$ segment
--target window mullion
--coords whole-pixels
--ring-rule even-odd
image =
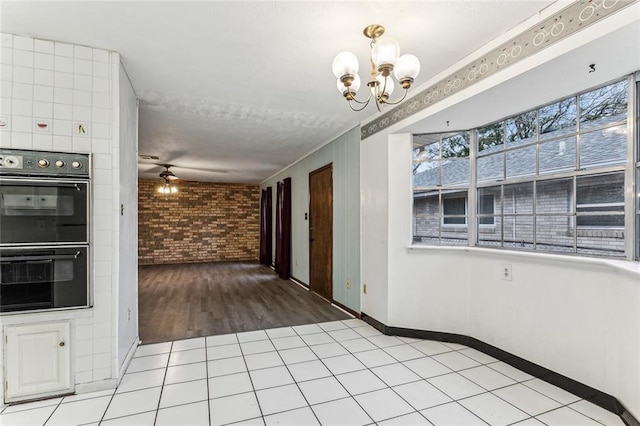
[[[500,222],[501,230],[501,242],[500,246],[504,248],[504,243],[505,237],[504,233],[505,225],[504,227],[505,221],[504,211],[505,201],[504,185],[505,186],[504,184],[500,185],[500,201],[501,207],[500,212],[501,224]]]
[[[635,125],[636,121],[638,104],[636,101],[637,89],[635,74],[628,77],[627,110],[627,158],[624,183],[625,203],[625,252],[627,260],[634,260],[634,257],[638,257],[640,253],[634,253],[636,236],[635,203],[640,201],[636,201],[634,184],[635,178],[635,162],[636,156],[635,147],[635,143],[638,139],[638,130]],[[640,185],[637,181],[635,185]]]
[[[578,222],[577,205],[577,200],[578,196],[577,189],[577,181],[578,177],[574,175],[573,179],[573,195],[572,199],[573,205],[572,204],[573,222],[573,253],[577,253]]]
[[[477,156],[478,158],[477,134],[477,130],[472,130],[469,135],[470,165],[470,172],[468,192],[468,208],[467,212],[468,232],[468,245],[473,246],[477,245],[478,235],[478,221],[477,216],[478,212],[477,185]]]
[[[532,224],[532,241],[533,251],[537,250],[537,210],[537,193],[538,181],[534,179],[532,193],[533,193],[532,208],[533,223]]]

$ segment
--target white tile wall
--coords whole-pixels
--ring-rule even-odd
[[[118,76],[119,56],[115,53],[89,47],[0,33],[0,119],[5,125],[0,127],[0,146],[6,148],[47,150],[93,154],[93,239],[92,249],[93,261],[94,306],[89,314],[84,310],[45,314],[47,321],[66,320],[72,323],[73,372],[76,384],[83,384],[115,378],[118,373],[115,363],[117,341],[113,298],[116,293],[116,278],[114,274],[114,256],[117,252],[114,219],[116,208],[113,195],[118,173],[112,173],[112,164],[118,164],[116,145],[113,117],[118,115],[112,109],[117,104],[111,99],[118,89]],[[3,318],[3,323],[33,322],[38,313]],[[78,133],[78,125],[82,125],[85,134]],[[0,406],[3,400],[2,389],[0,385]],[[3,370],[0,356],[0,381]],[[47,127],[38,127],[37,123],[47,124]]]

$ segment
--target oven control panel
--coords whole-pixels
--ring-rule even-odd
[[[89,177],[89,154],[79,154],[35,151],[17,150],[0,150],[0,175],[12,175],[63,176],[70,176]]]

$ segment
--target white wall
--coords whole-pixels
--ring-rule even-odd
[[[387,314],[389,293],[388,264],[388,211],[389,183],[388,150],[390,146],[387,133],[383,133],[366,139],[361,142],[360,159],[361,163],[360,174],[361,214],[361,259],[362,295],[361,312],[366,314],[388,325],[388,318]],[[365,284],[368,292],[364,294]]]
[[[389,271],[388,325],[408,328],[448,332],[471,336],[616,397],[637,417],[640,405],[640,263],[472,248],[407,248],[411,229],[411,195],[410,191],[389,191],[389,233],[388,259]],[[410,166],[411,144],[410,135],[393,135],[389,141],[390,187],[407,188],[410,184]],[[502,281],[501,274],[503,264],[512,265],[513,281]]]
[[[359,260],[360,256],[359,201],[359,145],[360,139],[359,128],[354,128],[313,153],[268,179],[260,185],[261,190],[271,185],[273,193],[273,230],[274,242],[273,255],[275,259],[275,231],[276,183],[287,177],[292,177],[292,222],[291,275],[304,283],[309,284],[309,241],[308,222],[304,215],[308,213],[309,193],[309,173],[328,164],[333,163],[333,299],[358,313],[360,309],[360,271]],[[347,278],[352,283],[349,289],[345,288]]]
[[[135,145],[119,147],[118,106],[120,56],[116,53],[88,47],[1,33],[2,48],[0,56],[1,72],[1,91],[0,116],[10,122],[10,127],[0,131],[0,145],[5,148],[83,153],[91,153],[92,163],[91,201],[92,221],[90,241],[91,260],[90,275],[93,303],[93,308],[52,312],[6,315],[0,317],[1,325],[68,321],[71,325],[71,347],[73,380],[77,391],[114,387],[118,377],[118,321],[116,308],[120,291],[130,292],[131,288],[124,289],[118,286],[119,230],[119,166],[121,156],[128,159],[135,158]],[[52,124],[50,133],[34,131],[34,118],[49,120]],[[89,130],[85,136],[73,135],[73,123],[82,122]],[[130,134],[134,121],[125,125]],[[0,401],[4,400],[0,387]]]
[[[496,79],[474,86],[441,104],[437,104],[407,121],[362,141],[361,158],[361,216],[362,277],[369,290],[362,303],[364,312],[390,326],[464,334],[476,338],[614,396],[638,419],[640,415],[640,264],[633,262],[473,248],[411,248],[411,137],[402,125],[433,132],[445,131],[445,119],[456,123],[462,111],[466,122],[496,120],[622,76],[638,68],[638,56],[628,55],[629,44],[638,33],[638,4],[633,8],[611,17],[497,75]],[[513,281],[503,281],[500,274],[504,262],[512,266]],[[598,73],[588,75],[582,66],[592,62],[598,62]],[[429,124],[420,127],[420,119]]]
[[[137,239],[138,234],[137,225],[138,208],[137,191],[138,116],[138,102],[134,90],[123,66],[120,64],[118,72],[119,78],[119,171],[118,175],[119,185],[113,189],[121,207],[118,226],[119,237],[118,246],[118,290],[117,294],[118,310],[117,314],[118,324],[118,355],[116,367],[121,370],[128,354],[137,346],[138,338],[138,308]]]

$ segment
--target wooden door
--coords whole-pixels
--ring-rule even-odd
[[[68,322],[12,326],[5,327],[5,373],[5,402],[11,402],[73,392],[73,383],[71,379],[70,358],[70,326]]]
[[[332,163],[309,173],[309,190],[310,194],[309,215],[310,263],[309,280],[310,290],[332,302],[333,282],[332,284],[333,273],[332,269],[333,265],[333,199],[332,176]]]

